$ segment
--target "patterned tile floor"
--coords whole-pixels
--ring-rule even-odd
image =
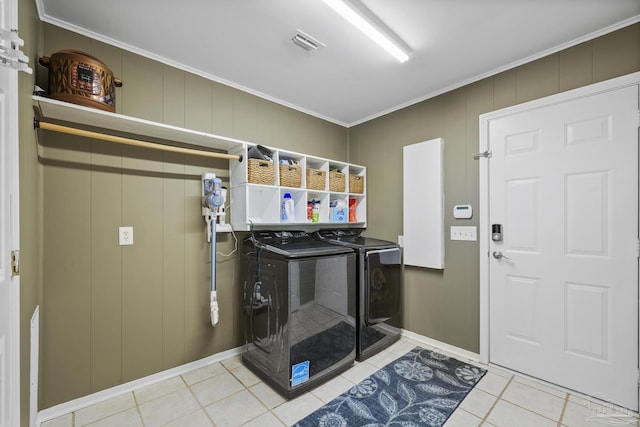
[[[241,364],[239,356],[186,373],[42,423],[40,427],[146,427],[167,426],[174,427],[289,426],[320,407],[393,360],[401,356],[417,345],[427,348],[433,347],[403,337],[400,341],[374,357],[356,364],[343,374],[294,400],[286,401]],[[638,426],[638,420],[622,423],[609,415],[616,410],[608,405],[600,407],[588,398],[566,392],[493,367],[482,366],[489,371],[465,399],[447,422],[444,427],[493,426],[503,427],[551,426],[562,427],[628,425]],[[447,352],[434,348],[441,353]]]

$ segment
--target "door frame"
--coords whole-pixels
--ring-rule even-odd
[[[479,211],[480,295],[480,362],[490,364],[490,338],[489,301],[490,245],[489,194],[490,185],[489,180],[489,166],[487,157],[480,157],[479,172]],[[640,84],[640,71],[631,74],[560,93],[480,115],[480,131],[479,150],[481,154],[489,150],[489,123],[493,120],[514,114],[595,95],[617,89]],[[640,113],[637,119],[640,126]],[[640,314],[638,324],[640,329]],[[637,352],[640,354],[640,344]],[[640,214],[638,220],[640,226]]]
[[[11,276],[10,269],[10,252],[14,250],[19,251],[20,247],[19,230],[19,168],[18,95],[18,71],[10,69],[2,88],[5,92],[4,120],[6,121],[7,142],[4,161],[0,166],[2,170],[6,200],[2,200],[8,208],[6,223],[8,227],[4,250],[0,255],[4,258],[1,264],[6,268],[7,278],[9,289],[9,341],[7,345],[7,353],[10,369],[6,374],[9,390],[7,414],[9,425],[19,425],[20,421],[20,281],[19,275]],[[11,0],[1,4],[7,8],[4,12],[10,24],[17,24],[17,1]]]
[[[19,161],[18,112],[18,71],[11,70],[9,76],[5,102],[8,144],[5,148],[6,158],[0,166],[3,170],[7,200],[3,200],[8,206],[8,212],[9,216],[6,220],[9,227],[5,250],[0,256],[4,257],[3,264],[9,269],[10,252],[14,250],[19,251],[19,178],[18,165]],[[20,419],[20,331],[20,275],[11,276],[9,271],[8,283],[9,289],[9,341],[7,345],[10,370],[7,374],[7,378],[9,385],[9,425],[16,425]]]

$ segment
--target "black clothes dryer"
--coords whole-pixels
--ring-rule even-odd
[[[286,398],[292,398],[322,383],[349,368],[355,360],[355,298],[356,256],[352,249],[323,242],[303,231],[255,231],[242,242],[241,273],[244,290],[245,335],[246,343],[242,358],[245,365]]]
[[[337,229],[335,230],[320,230],[315,233],[318,239],[339,246],[355,249],[357,255],[356,260],[357,305],[356,314],[356,359],[362,361],[386,348],[400,338],[402,325],[403,264],[402,257],[402,249],[398,244],[388,241],[361,236],[362,229]]]

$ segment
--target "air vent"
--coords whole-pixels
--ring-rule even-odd
[[[313,53],[322,48],[326,46],[323,43],[313,38],[299,30],[297,32],[291,39],[292,43],[303,49],[309,53]]]

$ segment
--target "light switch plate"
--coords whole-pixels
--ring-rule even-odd
[[[450,240],[477,241],[477,226],[450,226]]]

